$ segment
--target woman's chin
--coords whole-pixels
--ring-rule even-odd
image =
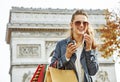
[[[85,34],[84,33],[84,31],[78,33],[81,35]]]

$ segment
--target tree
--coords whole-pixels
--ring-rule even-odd
[[[118,57],[120,57],[120,19],[116,13],[112,11],[113,12],[109,12],[107,8],[105,11],[105,15],[106,25],[105,25],[99,30],[101,34],[100,33],[103,43],[103,45],[102,43],[99,49],[102,53],[103,51],[102,56],[102,57],[107,58],[111,57],[114,53],[117,54]],[[118,53],[115,53],[116,52]]]

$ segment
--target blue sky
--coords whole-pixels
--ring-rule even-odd
[[[0,65],[0,73],[1,79],[0,77],[0,82],[10,82],[9,72],[10,64],[10,55],[9,46],[10,45],[6,44],[5,38],[6,34],[6,26],[9,20],[9,13],[12,6],[23,7],[32,8],[30,7],[35,8],[59,8],[66,9],[64,8],[71,9],[75,8],[92,9],[104,9],[108,8],[111,9],[116,7],[117,5],[118,7],[118,2],[120,2],[119,0],[2,0],[0,3],[0,12],[1,10],[0,17],[0,35],[1,33],[0,40],[0,62],[1,60]]]

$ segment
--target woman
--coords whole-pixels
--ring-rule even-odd
[[[71,32],[70,37],[69,37],[58,42],[55,49],[53,56],[51,60],[51,65],[53,65],[57,60],[57,68],[61,69],[65,68],[63,69],[73,69],[75,72],[78,79],[78,82],[92,82],[91,76],[96,74],[97,70],[98,72],[98,67],[99,67],[97,62],[96,59],[96,55],[95,51],[96,47],[93,35],[93,33],[90,27],[89,26],[88,17],[86,13],[82,10],[77,10],[72,16],[71,22],[70,24],[71,28]]]

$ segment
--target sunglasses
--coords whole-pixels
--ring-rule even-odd
[[[87,21],[74,21],[76,22],[72,22],[77,26],[80,26],[82,23],[85,27],[86,26],[89,24]]]

